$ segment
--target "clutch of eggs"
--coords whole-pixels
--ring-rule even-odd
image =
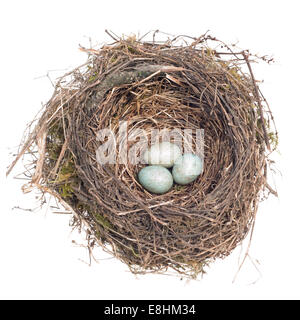
[[[203,171],[203,160],[195,154],[187,153],[182,155],[179,147],[175,144],[168,142],[162,142],[154,145],[147,149],[143,156],[144,161],[150,165],[140,170],[138,177],[139,181],[144,188],[150,192],[157,194],[162,194],[167,192],[172,188],[174,180],[178,184],[185,185],[194,181]],[[167,168],[172,168],[172,174]]]

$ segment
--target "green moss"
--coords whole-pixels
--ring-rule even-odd
[[[51,160],[57,160],[60,152],[60,148],[56,148],[54,147],[49,150],[48,151],[48,158]]]
[[[104,217],[98,213],[92,213],[93,217],[95,218],[96,222],[103,226],[104,228],[108,228],[111,229],[112,227],[111,223]]]
[[[65,161],[63,165],[61,167],[60,172],[59,170],[61,177],[62,175],[62,180],[66,180],[64,179],[63,178],[64,175],[75,174],[75,167],[74,162],[72,158],[68,159],[70,160]]]
[[[98,73],[99,72],[95,72],[89,77],[88,81],[91,82],[95,81],[97,79]]]
[[[269,132],[268,135],[270,143],[273,148],[273,150],[276,150],[278,146],[279,141],[278,140],[278,136],[277,134],[273,132]]]
[[[206,48],[205,53],[207,56],[214,56],[214,50],[210,48]]]
[[[74,193],[74,188],[78,186],[79,181],[77,176],[76,173],[75,165],[73,160],[74,159],[69,157],[69,158],[62,160],[64,161],[62,165],[60,167],[56,177],[55,180],[49,182],[55,186],[56,184],[57,192],[65,199],[67,199],[73,197]]]
[[[184,187],[186,186],[181,185],[175,185],[175,187],[174,187],[176,191],[180,191],[186,188]]]
[[[48,158],[50,160],[56,161],[58,158],[61,151],[62,146],[64,142],[64,134],[63,129],[59,122],[58,122],[53,125],[50,128],[48,132],[47,139],[46,149]]]
[[[239,73],[239,69],[235,67],[233,67],[229,69],[229,72],[231,76],[235,79],[240,82],[241,81],[241,77]]]
[[[73,189],[70,183],[67,183],[58,187],[59,190],[58,191],[61,196],[66,199],[67,198],[69,198],[73,196]]]
[[[135,252],[134,248],[132,246],[130,247],[132,252],[135,257],[139,258],[139,254]]]
[[[129,52],[133,54],[135,54],[139,52],[134,48],[128,45],[127,47]]]

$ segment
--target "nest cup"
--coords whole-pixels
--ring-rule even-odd
[[[251,67],[251,60],[258,59],[245,51],[235,52],[224,43],[208,35],[197,38],[184,38],[184,43],[178,44],[179,37],[163,42],[138,40],[134,37],[119,40],[98,50],[80,48],[89,54],[87,63],[67,74],[58,81],[53,95],[23,147],[23,152],[36,146],[39,156],[34,162],[35,167],[26,190],[36,186],[43,192],[52,194],[69,210],[74,214],[74,224],[78,226],[83,224],[88,228],[90,244],[100,244],[129,266],[132,272],[139,273],[164,271],[170,267],[184,274],[194,276],[203,271],[203,267],[215,259],[227,256],[245,237],[253,225],[259,200],[273,191],[267,183],[268,156],[277,145],[277,133],[274,128],[272,114],[255,81]],[[162,195],[151,194],[140,185],[137,178],[138,171],[146,165],[138,161],[142,155],[141,147],[135,154],[134,161],[128,161],[131,151],[147,141],[149,145],[153,131],[168,132],[175,129],[177,133],[170,138],[179,145],[184,131],[186,144],[192,152],[197,151],[204,159],[204,172],[193,182],[184,186],[174,185],[170,191]],[[196,129],[202,129],[204,133],[204,149],[196,151]],[[111,137],[116,137],[104,153],[99,152]],[[112,156],[107,163],[99,163],[100,156]],[[158,137],[164,141],[164,133]]]

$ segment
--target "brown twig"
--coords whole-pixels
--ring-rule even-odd
[[[249,54],[245,52],[243,52],[243,55],[248,67],[251,77],[254,89],[255,96],[259,107],[260,119],[263,130],[264,135],[264,139],[267,147],[269,151],[271,150],[270,146],[269,139],[264,121],[263,109],[258,89],[254,75],[248,58]]]

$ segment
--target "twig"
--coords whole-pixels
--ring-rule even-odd
[[[261,121],[262,126],[264,135],[265,142],[267,147],[269,151],[271,150],[267,133],[264,121],[263,110],[259,93],[254,75],[250,64],[248,58],[248,54],[245,53],[245,51],[243,51],[243,55],[244,57],[250,73],[253,84],[254,89],[256,97],[257,103],[258,103]]]

